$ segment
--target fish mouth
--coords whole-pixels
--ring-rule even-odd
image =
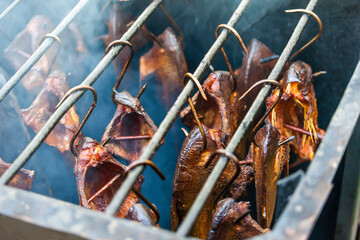
[[[322,139],[325,133],[323,130],[318,128],[317,123],[318,112],[316,105],[316,99],[311,88],[308,95],[306,97],[298,90],[299,82],[291,82],[286,85],[283,96],[276,107],[272,110],[270,117],[271,124],[279,129],[282,135],[287,138],[295,135],[295,139],[290,144],[295,153],[299,155],[303,159],[307,159],[311,160],[313,158],[315,150],[318,144]],[[275,99],[279,93],[277,89],[270,98],[270,100]]]

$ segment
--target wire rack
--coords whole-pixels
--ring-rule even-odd
[[[141,226],[136,223],[113,217],[136,181],[145,169],[145,165],[140,165],[130,172],[104,213],[90,211],[79,206],[36,194],[11,188],[6,185],[23,165],[27,162],[62,117],[82,96],[86,90],[80,90],[67,98],[56,110],[42,128],[4,174],[0,177],[1,206],[8,206],[1,210],[3,217],[1,221],[4,228],[15,221],[22,229],[24,239],[28,230],[33,235],[34,229],[40,228],[42,233],[41,238],[69,235],[69,239],[119,239],[119,235],[124,239],[181,239],[185,238],[192,227],[228,162],[228,158],[224,156],[220,157],[187,215],[176,232]],[[360,64],[358,64],[338,107],[332,118],[325,137],[319,147],[306,175],[301,181],[282,215],[270,233],[258,237],[255,239],[305,239],[309,236],[327,198],[332,188],[331,182],[338,167],[359,116],[360,88]],[[49,35],[54,37],[47,37],[25,63],[0,90],[0,103],[22,78],[36,63],[56,41],[61,34],[91,0],[80,0],[76,5]],[[186,85],[168,112],[152,138],[138,160],[147,160],[153,158],[165,137],[196,86],[192,81],[188,81]],[[245,133],[253,123],[254,116],[258,112],[270,90],[270,86],[265,84],[226,148],[226,152],[233,152],[244,137]],[[300,19],[278,60],[268,79],[277,79],[296,44],[309,18],[309,14],[303,14]],[[223,29],[192,75],[196,78],[201,79],[215,57],[230,36],[231,30]],[[117,45],[112,47],[80,85],[85,86],[91,86],[112,62],[125,45]],[[155,0],[150,3],[122,37],[119,41],[129,41],[157,8],[161,6],[162,0]],[[245,11],[251,0],[242,0],[233,13],[227,24],[231,27],[235,27]],[[15,0],[9,7],[0,14],[0,21],[20,2]],[[313,11],[317,4],[318,0],[310,0],[306,7],[307,11]]]

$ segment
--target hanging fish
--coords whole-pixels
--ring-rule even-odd
[[[217,207],[214,211],[212,219],[211,229],[208,234],[206,240],[215,240],[219,239],[226,240],[239,240],[251,238],[257,235],[265,233],[269,231],[269,229],[265,229],[260,226],[256,221],[251,218],[249,207],[249,203],[245,202],[236,202],[231,198],[227,198],[217,203]]]
[[[76,163],[74,173],[76,179],[80,205],[89,209],[100,211],[104,211],[121,185],[125,171],[127,167],[113,159],[112,156],[103,149],[100,144],[91,138],[86,137],[77,145],[77,152]],[[116,215],[119,217],[124,218],[130,209],[134,204],[139,202],[139,197],[132,191],[131,191],[118,211]],[[143,177],[140,177],[133,187],[139,191],[143,182]]]
[[[156,131],[157,127],[145,111],[137,97],[132,97],[129,92],[125,91],[119,93],[115,91],[114,101],[118,106],[113,118],[107,127],[102,138],[102,142],[107,142],[103,145],[105,150],[130,162],[130,163],[136,161],[139,157],[142,151]]]
[[[255,172],[256,203],[257,213],[257,220],[262,227],[269,228],[271,224],[275,208],[277,188],[277,182],[283,170],[284,165],[288,164],[289,158],[289,152],[290,150],[288,144],[279,145],[285,138],[281,136],[278,130],[270,124],[267,124],[258,130],[254,138],[254,142],[258,145],[252,144],[250,150],[250,157],[252,158]]]
[[[179,156],[177,165],[174,176],[173,184],[171,210],[171,224],[173,231],[179,225],[186,215],[215,164],[213,160],[208,167],[204,167],[215,150],[221,148],[220,137],[220,133],[216,130],[207,128],[206,126],[203,126],[207,140],[207,144],[205,149],[203,149],[203,139],[200,131],[198,127],[194,127],[192,131],[189,133],[184,142]],[[233,178],[237,168],[236,163],[230,161],[221,176],[211,195],[205,204],[201,212],[190,233],[191,236],[193,236],[204,239],[207,235],[211,225],[212,213],[216,203],[223,192],[223,190]],[[245,192],[245,188],[243,192],[237,191],[235,198],[239,197]],[[238,177],[245,180],[243,176]],[[253,174],[251,170],[249,174]]]
[[[222,143],[227,143],[230,139],[236,128],[233,115],[234,111],[230,101],[231,101],[232,93],[235,85],[234,81],[229,72],[221,71],[217,71],[210,74],[208,78],[204,82],[202,86],[203,90],[206,94],[207,100],[204,100],[198,91],[192,99],[197,113],[201,123],[209,128],[217,130],[221,136],[220,139]],[[190,107],[190,105],[180,112],[180,117],[184,125],[192,128],[197,124]]]
[[[11,180],[8,185],[14,187],[25,190],[30,190],[31,188],[32,183],[34,179],[34,173],[36,172],[29,170],[27,170],[23,168],[19,170]],[[11,164],[4,162],[0,157],[0,177],[11,165]]]
[[[244,55],[242,62],[242,65],[239,69],[235,70],[235,74],[238,76],[237,81],[237,97],[232,98],[234,99],[233,105],[235,110],[235,114],[237,118],[237,124],[240,124],[246,113],[255,99],[259,92],[261,88],[255,89],[241,100],[242,101],[237,101],[238,96],[239,97],[252,86],[259,81],[267,78],[271,72],[277,61],[276,59],[262,63],[261,60],[276,55],[264,44],[256,39],[252,39],[248,45],[247,50],[248,54]]]
[[[4,51],[4,55],[14,69],[17,70],[22,66],[38,47],[42,39],[45,35],[53,30],[55,26],[50,19],[45,16],[38,15],[33,17],[24,29],[24,30],[19,33],[11,43]],[[22,79],[22,83],[26,89],[31,91],[36,92],[40,89],[47,77],[52,64],[56,57],[57,53],[56,48],[50,48],[29,71]]]
[[[291,149],[300,158],[293,164],[298,164],[304,161],[308,161],[313,159],[317,147],[320,141],[325,136],[325,130],[318,128],[318,113],[313,81],[313,74],[310,66],[301,61],[296,61],[290,65],[284,77],[280,82],[283,87],[283,94],[279,102],[269,115],[269,119],[272,125],[278,129],[282,136],[288,138],[295,135],[295,139],[290,143]],[[280,90],[274,90],[266,102],[269,107],[277,98]]]
[[[160,95],[164,98],[167,108],[169,108],[182,89],[183,81],[182,82],[183,77],[187,72],[187,66],[182,46],[182,40],[178,38],[172,29],[168,27],[162,34],[157,37],[158,42],[154,42],[153,47],[144,55],[140,59],[140,85],[142,85],[146,78],[151,75],[154,75],[155,79],[160,83],[161,88]]]
[[[65,93],[69,90],[69,86],[67,82],[67,78],[66,74],[60,71],[53,71],[46,80],[41,90],[32,104],[29,108],[21,110],[21,113],[25,123],[37,133],[44,125],[53,113],[58,102],[64,97]],[[79,125],[79,118],[75,110],[75,106],[73,105],[61,119],[47,137],[45,141],[48,145],[56,147],[61,153],[63,153],[70,150],[69,144],[72,137]],[[82,138],[81,133],[79,138]]]
[[[105,45],[107,46],[113,41],[120,39],[129,28],[134,20],[136,20],[135,17],[123,10],[119,4],[113,3],[110,9],[109,20],[107,24],[108,30],[108,35],[105,36],[104,41]],[[151,40],[151,38],[144,24],[135,34],[130,41],[133,46],[135,51],[139,50]],[[129,48],[124,48],[119,55],[114,61],[114,65],[116,74],[120,75],[123,67],[130,53]]]

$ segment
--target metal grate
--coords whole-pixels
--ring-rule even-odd
[[[17,172],[29,159],[38,148],[57,123],[68,110],[87,90],[79,90],[64,101],[4,174],[0,177],[0,193],[4,196],[16,196],[20,199],[26,199],[34,216],[39,207],[48,206],[55,214],[49,210],[41,213],[37,218],[32,220],[42,227],[48,228],[46,218],[54,218],[48,222],[63,219],[65,211],[71,219],[78,219],[76,212],[82,216],[77,229],[63,222],[58,226],[49,228],[66,232],[73,235],[91,239],[106,237],[113,240],[123,231],[122,235],[133,238],[180,239],[186,237],[207,199],[228,162],[227,157],[220,157],[184,220],[179,227],[176,233],[145,227],[125,220],[112,217],[124,200],[135,182],[144,170],[146,166],[141,165],[131,171],[114,197],[104,214],[90,211],[81,207],[52,199],[35,194],[14,189],[5,186]],[[331,181],[336,171],[359,116],[360,110],[356,103],[360,101],[360,95],[355,93],[360,92],[360,65],[359,63],[327,130],[327,134],[318,149],[305,177],[301,182],[284,212],[271,233],[257,237],[257,239],[270,239],[307,238],[311,231],[331,190]],[[152,159],[177,117],[195,88],[195,84],[190,80],[182,91],[139,158],[139,160]],[[35,52],[4,86],[0,91],[0,103],[7,95],[56,40],[52,38],[46,38]],[[252,123],[255,115],[259,110],[270,90],[270,86],[265,86],[260,92],[226,148],[227,152],[233,152]],[[268,79],[277,79],[296,44],[309,18],[309,14],[303,14]],[[195,78],[201,79],[215,57],[230,35],[231,31],[224,29],[206,54],[193,74]],[[92,85],[111,63],[124,47],[123,45],[113,46],[93,70],[80,85]],[[129,41],[145,22],[148,18],[161,4],[163,0],[154,0],[146,8],[120,40]],[[59,36],[90,0],[80,0],[77,4],[55,29],[50,35]],[[251,0],[242,0],[227,23],[228,26],[235,27]],[[310,0],[305,10],[313,11],[319,0]],[[100,222],[109,228],[105,230],[96,227],[89,229],[93,222]],[[1,20],[19,1],[14,1],[0,16]],[[1,204],[14,206],[19,204],[10,197],[8,201],[4,200]],[[16,211],[11,208],[6,211],[10,215],[16,215]],[[352,116],[345,116],[344,112],[349,113],[349,107]],[[20,213],[23,206],[18,206]],[[334,144],[339,147],[333,148]]]

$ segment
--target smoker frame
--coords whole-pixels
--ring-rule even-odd
[[[1,226],[10,226],[1,228],[6,232],[13,231],[19,237],[25,238],[30,235],[18,233],[19,226],[38,226],[45,236],[51,236],[56,239],[65,236],[69,239],[97,239],[101,238],[114,239],[138,239],[152,237],[159,239],[183,239],[187,234],[216,182],[228,162],[225,156],[220,158],[188,214],[176,233],[165,230],[146,227],[136,223],[112,217],[137,178],[141,174],[145,167],[140,165],[130,173],[104,214],[86,209],[76,205],[36,194],[4,186],[19,169],[24,165],[68,109],[86,92],[79,91],[67,99],[55,112],[44,126],[6,172],[0,179],[0,203]],[[338,167],[359,116],[360,108],[357,103],[360,99],[357,93],[360,89],[360,62],[356,68],[338,107],[328,127],[326,136],[320,145],[310,166],[305,176],[300,183],[283,213],[271,233],[259,236],[255,239],[272,239],[307,238],[310,233],[331,190],[331,181]],[[195,87],[193,82],[189,81],[170,110],[141,156],[140,160],[152,158],[169,129],[188,99]],[[23,65],[0,91],[0,102],[15,85],[38,60],[56,40],[48,37],[40,46],[28,61]],[[254,103],[228,145],[227,150],[232,152],[241,140],[246,129],[250,126],[253,117],[259,109],[270,90],[270,86],[266,86],[260,92]],[[283,67],[307,22],[309,15],[303,14],[293,34],[268,79],[276,79]],[[207,53],[194,73],[195,78],[201,79],[206,70],[231,33],[225,28]],[[112,48],[80,85],[92,85],[122,49],[121,45]],[[143,12],[120,40],[128,41],[136,32],[157,7],[161,4],[162,0],[154,0]],[[63,20],[52,33],[60,34],[88,2],[88,0],[81,0]],[[244,12],[250,0],[242,0],[238,7],[229,21],[227,25],[234,27]],[[315,7],[318,0],[310,0],[306,10],[312,11]],[[12,225],[14,221],[18,224]]]

